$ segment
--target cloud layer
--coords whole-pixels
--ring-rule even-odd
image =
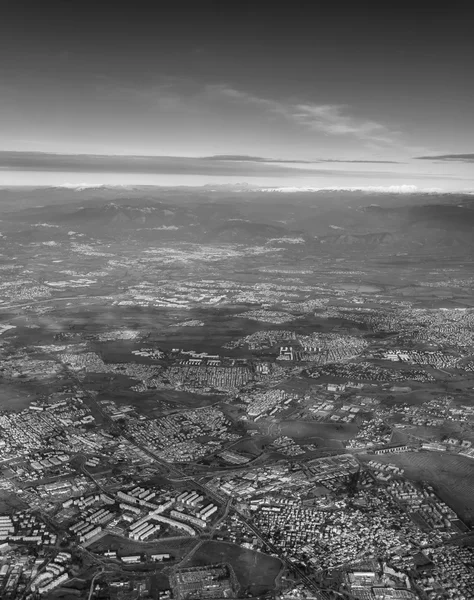
[[[386,160],[375,160],[333,159],[329,158],[313,160],[313,161],[308,160],[292,159],[268,158],[255,156],[241,155],[215,155],[211,156],[203,157],[203,160],[233,161],[240,162],[272,163],[289,164],[309,164],[332,163],[355,163],[378,164],[402,164],[398,161]]]
[[[466,153],[462,154],[450,154],[430,156],[419,156],[415,159],[421,160],[425,160],[453,162],[458,162],[469,163],[474,162],[474,153]]]
[[[184,174],[219,176],[236,176],[255,177],[270,176],[274,177],[297,176],[320,176],[334,173],[332,169],[312,168],[306,165],[334,162],[384,163],[389,161],[344,161],[328,159],[322,159],[318,161],[302,161],[294,159],[279,159],[242,155],[219,155],[203,157],[143,156],[72,154],[61,154],[37,152],[22,152],[0,151],[0,170],[25,171],[44,171],[67,172],[151,174],[155,175],[168,174]],[[337,170],[338,174],[344,176],[344,171]],[[348,175],[355,174],[348,171]]]
[[[262,176],[311,175],[316,173],[311,169],[291,167],[281,164],[268,163],[255,157],[250,157],[246,160],[228,158],[223,160],[215,157],[196,158],[190,157],[156,156],[91,155],[87,154],[61,154],[34,152],[18,152],[0,151],[0,169],[10,170],[103,173],[166,174],[191,174],[225,176],[241,175],[254,176]]]
[[[425,188],[442,181],[444,189],[465,188],[461,181],[472,181],[472,177],[465,178],[462,174],[456,177],[449,174],[420,173],[419,169],[407,169],[409,165],[398,165],[393,169],[382,169],[382,165],[360,164],[338,164],[346,162],[339,159],[324,159],[302,162],[291,159],[270,158],[248,155],[216,155],[196,157],[176,156],[121,155],[95,154],[66,154],[39,152],[0,151],[0,181],[9,182],[13,185],[38,185],[42,182],[48,185],[56,185],[68,181],[87,181],[91,184],[104,184],[199,185],[217,181],[231,183],[250,181],[254,184],[268,186],[325,187],[338,188],[367,186],[410,185],[419,183]],[[381,161],[348,160],[347,163],[389,162]]]

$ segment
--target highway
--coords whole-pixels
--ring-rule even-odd
[[[314,593],[319,600],[330,600],[330,596],[323,590],[312,580],[297,566],[288,558],[282,554],[281,550],[267,540],[260,530],[243,514],[230,504],[226,508],[230,514],[234,514],[266,545],[268,549],[284,563],[286,567],[297,575],[306,587]],[[194,487],[203,491],[206,495],[214,500],[218,505],[222,505],[226,503],[227,499],[220,496],[206,485],[199,481],[193,477],[188,478],[180,469],[164,460],[148,448],[135,442],[134,438],[122,435],[126,439],[133,445],[145,453],[156,462],[166,469],[169,473],[179,477],[185,477]],[[64,369],[75,381],[85,394],[88,400],[103,417],[105,421],[115,428],[117,426],[110,417],[102,409],[95,399],[93,395],[83,388],[82,384],[76,374],[67,367],[63,365]]]
[[[300,568],[293,564],[291,560],[284,556],[279,549],[267,540],[257,527],[256,527],[239,511],[234,507],[229,504],[225,507],[228,511],[239,518],[269,549],[274,554],[285,564],[285,566],[297,574],[306,587],[316,594],[317,598],[321,600],[330,600],[329,594],[320,589],[318,585],[302,572]],[[203,491],[206,495],[214,500],[217,504],[221,505],[227,501],[217,494],[207,486],[194,478],[191,478],[187,480],[195,487]],[[147,454],[157,462],[179,475],[180,473],[179,469],[160,458],[147,448],[137,444],[131,439],[127,438],[133,444]]]
[[[241,512],[231,506],[230,512],[233,512],[269,549],[269,550],[281,560],[289,570],[297,574],[300,579],[308,589],[312,591],[316,596],[318,598],[322,600],[330,600],[329,595],[319,587],[316,583],[303,573],[301,569],[294,564],[291,560],[284,556],[281,552],[275,545],[268,541],[258,528],[253,525],[251,521],[246,518]]]

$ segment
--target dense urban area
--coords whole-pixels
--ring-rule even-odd
[[[259,598],[269,600],[468,600],[474,598],[474,316],[472,246],[447,245],[450,235],[441,207],[473,214],[473,197],[386,197],[368,194],[321,198],[335,208],[311,219],[319,200],[312,194],[256,194],[251,203],[236,192],[229,201],[221,191],[196,191],[192,201],[170,190],[144,205],[141,191],[76,190],[47,190],[5,191],[0,234],[0,597],[6,600]],[[403,212],[408,204],[442,212],[435,245],[432,224],[380,241],[383,209]]]

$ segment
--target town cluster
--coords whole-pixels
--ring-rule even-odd
[[[78,242],[70,231],[69,250],[91,264],[83,271],[63,265],[46,283],[24,278],[0,283],[0,297],[7,306],[26,303],[25,321],[5,318],[0,326],[1,378],[10,386],[35,384],[39,391],[16,410],[0,410],[0,598],[30,600],[65,593],[81,580],[83,598],[145,597],[142,580],[169,581],[169,588],[153,592],[158,598],[231,598],[244,595],[239,575],[244,560],[211,559],[204,567],[199,550],[206,542],[248,552],[256,564],[262,557],[276,559],[280,569],[263,598],[326,599],[337,595],[364,600],[466,600],[474,597],[474,561],[470,513],[444,488],[428,482],[431,471],[414,476],[416,458],[447,457],[469,471],[474,459],[474,410],[470,405],[471,382],[460,379],[473,370],[474,313],[473,309],[425,309],[375,293],[367,299],[357,280],[365,272],[328,270],[334,285],[301,285],[306,269],[260,267],[261,282],[245,283],[200,273],[223,260],[264,256],[284,250],[270,246],[201,246],[194,244],[144,250],[139,259],[116,257],[107,244]],[[129,321],[122,326],[97,324],[97,330],[47,330],[47,340],[38,340],[51,321],[49,299],[66,300],[66,287],[90,289],[116,271],[137,269],[114,296],[100,296],[108,308],[124,310]],[[229,308],[229,330],[239,333],[201,342],[206,323],[221,304]],[[165,272],[151,283],[144,275],[165,264],[200,271],[199,277],[171,277]],[[147,328],[136,325],[142,307],[171,307],[172,317],[153,312],[159,325]],[[349,285],[338,284],[342,272],[356,279]],[[56,243],[45,242],[39,250],[57,251]],[[282,276],[267,282],[265,273]],[[271,241],[293,244],[297,238]]]

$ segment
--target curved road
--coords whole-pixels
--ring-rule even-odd
[[[305,586],[314,593],[318,600],[330,600],[329,595],[324,591],[312,580],[296,565],[288,558],[272,543],[267,540],[263,534],[249,519],[233,506],[229,504],[228,511],[238,517],[267,547],[267,548],[283,562],[288,569],[296,573]],[[126,437],[122,432],[122,436],[153,459],[156,462],[166,469],[169,473],[179,477],[186,476],[179,468],[163,459],[148,448],[139,444],[131,437]],[[64,370],[75,380],[79,387],[85,394],[85,398],[103,415],[106,422],[115,427],[115,424],[108,414],[107,416],[98,404],[94,396],[84,389],[76,373],[72,372],[66,365],[63,365]],[[193,477],[187,480],[195,487],[203,491],[206,495],[214,500],[219,505],[226,503],[226,498],[222,497],[202,483]]]
[[[91,581],[90,589],[89,591],[88,600],[91,600],[94,589],[94,586],[95,580],[105,572],[105,568],[104,567],[100,567],[99,571],[95,574]]]

